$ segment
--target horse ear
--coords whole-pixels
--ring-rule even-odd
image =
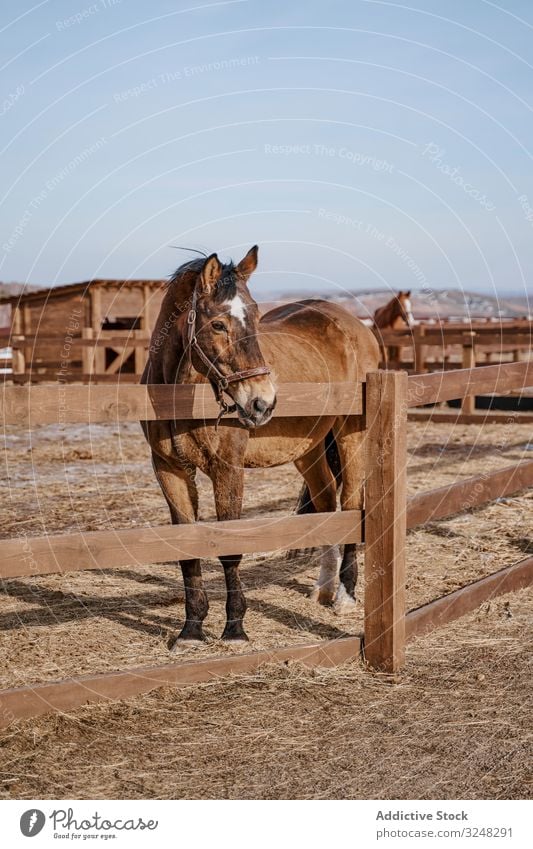
[[[216,286],[222,270],[222,266],[218,258],[216,252],[207,258],[204,264],[199,280],[199,288],[202,295],[210,295]]]
[[[409,290],[405,292],[405,297],[410,298],[411,296],[411,290]]]
[[[237,275],[246,281],[256,269],[258,262],[258,246],[254,245],[236,267],[236,271]]]

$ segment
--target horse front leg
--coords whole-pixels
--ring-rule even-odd
[[[194,478],[195,470],[193,466],[183,469],[154,454],[152,459],[156,476],[169,507],[172,524],[194,523],[197,517],[198,503],[197,491]],[[176,650],[183,642],[204,642],[206,637],[203,631],[203,622],[208,612],[208,598],[203,586],[201,563],[199,559],[180,560],[185,592],[185,622],[178,636],[171,637],[168,644],[171,650]]]
[[[200,559],[180,560],[185,590],[185,611],[186,617],[184,625],[177,637],[169,641],[169,648],[174,650],[184,641],[203,642],[207,640],[203,630],[203,622],[208,613],[209,605],[207,595],[203,587],[201,564]]]
[[[242,553],[233,555],[220,556],[219,559],[224,569],[227,596],[226,603],[226,622],[222,636],[224,641],[249,641],[243,626],[243,620],[246,612],[247,606],[240,579],[239,568],[242,558]],[[213,472],[212,477],[217,517],[219,521],[239,519],[241,515],[243,494],[244,476],[242,468],[231,468],[228,464]]]

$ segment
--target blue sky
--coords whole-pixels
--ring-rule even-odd
[[[2,151],[0,279],[53,285],[99,277],[163,277],[188,256],[168,246],[187,245],[237,259],[254,243],[260,244],[260,266],[253,287],[259,297],[281,290],[450,287],[504,294],[531,292],[533,253],[533,6],[527,2],[382,2],[378,0],[190,2],[124,0],[11,2],[1,6],[2,101],[0,147]]]

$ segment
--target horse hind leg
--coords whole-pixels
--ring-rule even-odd
[[[364,500],[364,484],[365,474],[364,445],[365,431],[362,417],[351,416],[337,421],[333,428],[340,458],[342,474],[341,505],[341,510],[363,510]],[[340,615],[350,612],[356,606],[356,598],[355,594],[358,572],[356,554],[356,544],[349,543],[344,545],[344,551],[339,575],[340,581],[334,602],[334,611]]]
[[[295,465],[302,475],[305,481],[313,507],[316,512],[334,512],[336,508],[336,481],[328,463],[323,441],[303,457],[295,461]],[[340,552],[338,546],[323,546],[320,557],[320,570],[318,578],[311,592],[311,599],[323,605],[331,604],[335,596],[335,591],[340,561]]]
[[[170,638],[168,644],[170,649],[175,652],[180,645],[205,642],[206,637],[203,631],[203,622],[207,615],[209,606],[207,595],[204,589],[200,558],[180,560],[185,592],[185,621],[179,634]],[[194,468],[185,470],[170,464],[157,455],[153,455],[153,464],[156,476],[169,507],[172,524],[194,523],[197,517],[198,501],[196,485],[194,479]]]
[[[324,442],[324,449],[328,465],[335,477],[337,488],[341,487],[342,481],[342,475],[338,450],[334,435],[331,429],[326,435]],[[304,479],[300,492],[296,508],[296,512],[298,515],[314,513],[316,512],[315,508],[313,504],[307,484]]]
[[[340,549],[338,545],[322,547],[320,558],[320,571],[316,582],[311,592],[310,597],[312,601],[315,601],[322,605],[331,605],[336,597],[336,590],[341,560]]]

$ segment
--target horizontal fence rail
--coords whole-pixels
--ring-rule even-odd
[[[488,473],[470,477],[462,481],[420,493],[409,498],[407,504],[407,529],[433,521],[445,518],[519,491],[533,485],[533,460],[525,460],[513,465]]]
[[[457,425],[464,424],[475,424],[479,425],[490,424],[500,424],[504,426],[512,424],[528,424],[533,423],[533,414],[531,413],[508,411],[497,412],[487,411],[483,409],[471,414],[464,414],[456,410],[446,410],[448,411],[429,409],[424,410],[419,408],[409,411],[408,418],[412,421],[420,421],[418,422],[430,421],[434,423],[440,423]]]
[[[90,338],[78,337],[72,337],[72,341],[69,341],[69,351],[85,348],[101,347],[106,348],[115,346],[124,347],[138,347],[147,348],[150,344],[150,336],[133,335],[140,331],[123,331],[123,335],[96,335]],[[56,336],[12,334],[9,338],[9,347],[16,347],[40,344],[41,345],[56,346],[61,350],[64,344],[64,340]]]
[[[0,728],[9,726],[13,721],[31,718],[51,712],[70,712],[86,704],[105,703],[134,697],[164,686],[181,687],[216,681],[227,675],[251,674],[266,663],[297,661],[308,667],[333,667],[359,657],[363,644],[362,636],[351,636],[334,640],[318,641],[237,655],[134,668],[129,670],[85,675],[63,680],[18,687],[0,691]],[[530,557],[409,612],[405,618],[406,640],[424,635],[470,612],[484,602],[510,592],[527,587],[533,582],[533,558]],[[365,640],[365,652],[372,651],[372,646]]]
[[[0,541],[0,578],[164,562],[194,557],[210,557],[229,554],[290,549],[297,546],[303,548],[349,542],[362,542],[362,514],[358,511],[341,512],[292,516],[280,518],[263,518],[174,526],[159,526],[148,528],[61,534],[31,537],[26,536]],[[533,460],[527,460],[500,470],[412,496],[407,500],[407,529],[447,517],[521,490],[533,484]]]
[[[504,594],[526,588],[533,583],[533,557],[529,557],[469,584],[449,594],[409,612],[406,618],[406,638],[411,639],[416,636],[422,636],[471,612],[485,602]]]
[[[83,570],[165,562],[176,560],[292,549],[362,541],[362,513],[357,510],[331,513],[307,514],[285,517],[260,518],[118,530],[63,534],[34,537],[26,536],[0,541],[0,578]]]
[[[380,337],[385,345],[393,347],[410,347],[419,342],[428,347],[435,347],[440,348],[452,345],[463,345],[466,336],[482,347],[487,346],[498,348],[502,345],[514,346],[515,345],[528,347],[533,339],[533,329],[528,330],[500,333],[493,329],[487,332],[477,330],[473,332],[466,331],[444,332],[426,329],[422,336],[413,333],[409,334],[402,331],[401,335],[397,332],[381,332]]]
[[[362,638],[354,636],[335,640],[324,640],[281,648],[250,652],[244,654],[138,668],[110,673],[86,675],[57,682],[21,687],[0,691],[0,728],[10,725],[14,720],[38,716],[52,711],[67,712],[86,704],[107,702],[137,696],[163,686],[181,687],[214,681],[230,674],[250,674],[266,663],[298,661],[308,667],[333,667],[359,656]]]
[[[27,425],[87,423],[150,420],[165,420],[216,419],[220,409],[210,384],[188,385],[184,384],[166,385],[116,385],[85,386],[59,385],[24,387],[4,385],[0,391],[0,419],[5,424]],[[292,416],[361,415],[363,411],[362,384],[345,383],[285,383],[278,386],[276,416]]]
[[[459,399],[471,394],[494,394],[503,393],[516,389],[525,388],[533,385],[533,361],[518,363],[513,363],[455,370],[451,372],[409,376],[408,381],[407,403],[408,407],[415,407],[443,401]]]

